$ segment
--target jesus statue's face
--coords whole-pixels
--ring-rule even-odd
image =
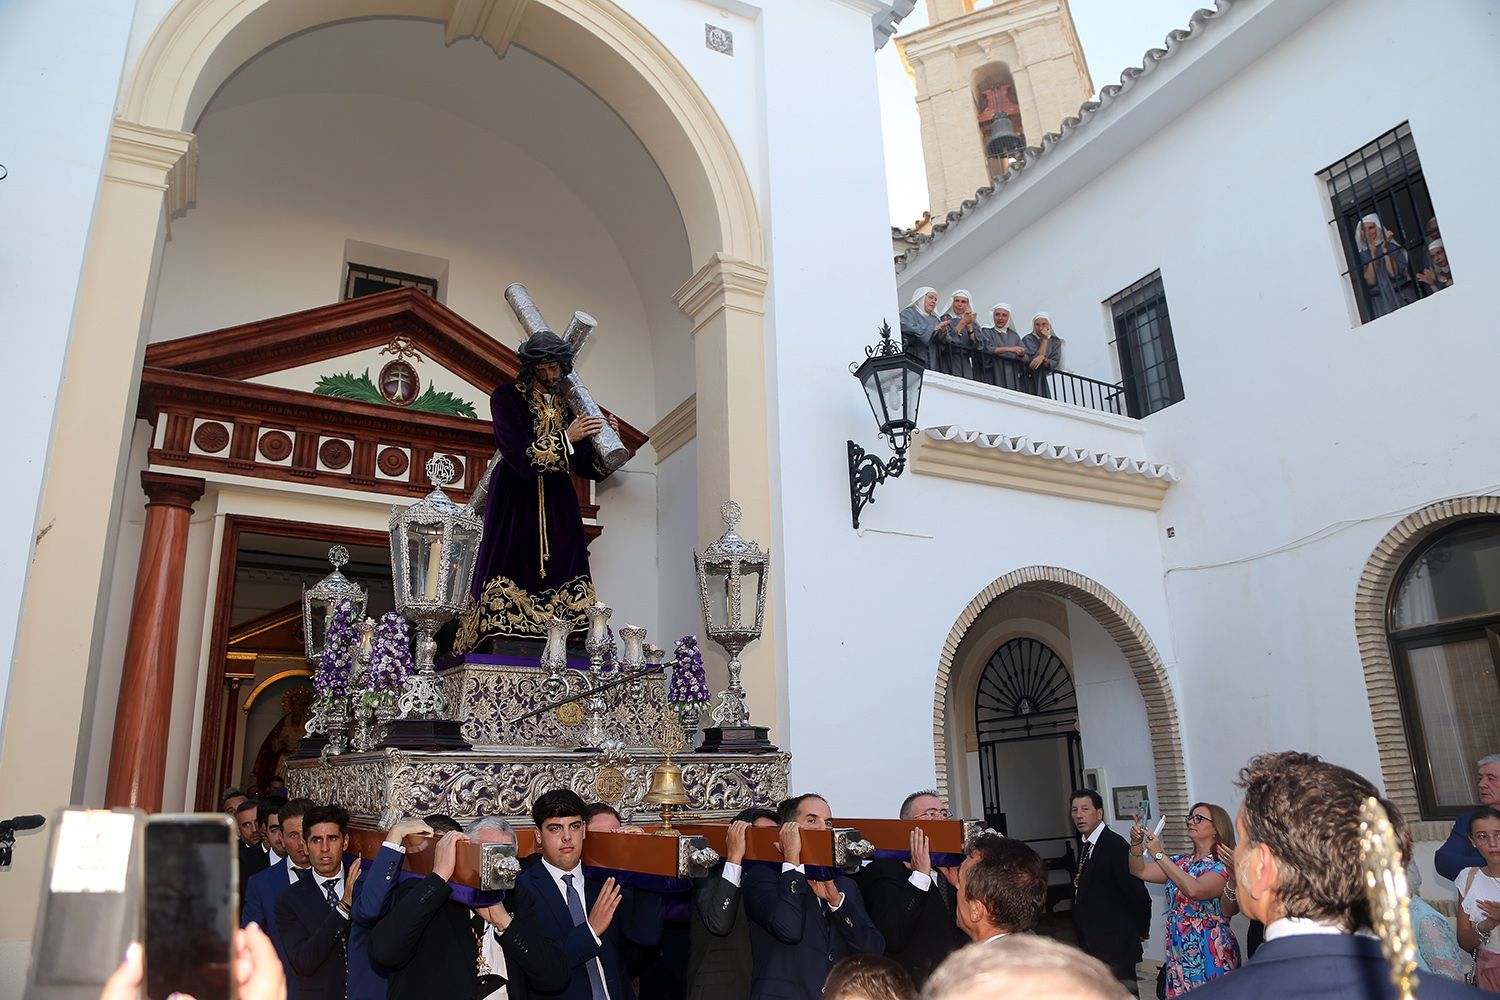
[[[538,385],[546,392],[550,394],[555,392],[560,382],[561,376],[561,365],[556,362],[546,362],[536,366],[535,375]]]

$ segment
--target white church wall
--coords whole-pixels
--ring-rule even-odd
[[[1336,3],[1098,176],[972,267],[952,273],[938,256],[901,274],[903,290],[921,284],[969,286],[982,301],[1007,296],[1023,315],[1045,306],[1068,341],[1069,367],[1109,381],[1118,377],[1105,298],[1159,267],[1162,272],[1186,399],[1141,421],[1153,458],[1170,460],[1183,476],[1159,514],[1174,643],[1183,668],[1177,684],[1193,795],[1231,802],[1233,772],[1254,752],[1294,745],[1380,775],[1351,618],[1355,581],[1376,542],[1406,511],[1447,496],[1500,490],[1500,463],[1493,451],[1488,382],[1500,349],[1480,324],[1489,307],[1482,283],[1498,257],[1483,208],[1492,200],[1487,166],[1500,154],[1500,138],[1473,127],[1462,103],[1427,100],[1428,93],[1489,93],[1500,81],[1495,26],[1481,4],[1414,20],[1399,2]],[[1404,121],[1409,121],[1456,276],[1453,288],[1368,324],[1352,327],[1341,257],[1329,235],[1327,194],[1315,173]],[[1411,73],[1369,75],[1369,55],[1438,52],[1443,59],[1411,59]],[[1353,79],[1361,79],[1361,100],[1320,107],[1306,95],[1345,93]],[[983,241],[989,224],[970,220],[942,239]],[[1087,129],[1066,142],[1087,142]]]
[[[0,401],[0,418],[7,430],[7,491],[2,509],[9,528],[0,539],[0,647],[0,733],[3,726],[17,627],[34,544],[48,526],[37,523],[57,400],[93,208],[98,189],[131,18],[130,5],[104,0],[88,0],[75,4],[11,4],[0,15],[0,91],[13,97],[0,105],[0,134],[5,136],[0,194],[5,204],[4,230],[8,238],[0,240],[0,313],[8,350],[25,368]]]
[[[670,655],[676,641],[684,635],[693,635],[705,642],[701,619],[701,602],[691,555],[697,546],[697,523],[696,440],[687,442],[657,465],[657,502],[656,525],[657,547],[658,630],[652,640]],[[719,691],[722,679],[711,678],[712,690]]]

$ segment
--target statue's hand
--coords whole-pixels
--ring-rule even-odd
[[[604,425],[604,421],[600,417],[586,416],[579,416],[570,423],[566,432],[569,441],[575,443],[598,432]]]

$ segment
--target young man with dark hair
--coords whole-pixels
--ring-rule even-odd
[[[346,995],[348,933],[353,891],[362,862],[355,857],[346,869],[344,852],[349,813],[339,805],[317,806],[301,816],[313,877],[301,878],[276,900],[275,909],[277,923],[293,975],[288,979],[298,1000],[336,1000]]]
[[[613,878],[603,881],[586,877],[580,860],[587,831],[584,818],[585,802],[569,789],[555,789],[538,796],[532,809],[542,861],[521,873],[516,884],[517,907],[533,907],[538,930],[561,949],[568,974],[567,985],[554,995],[570,1000],[634,1000],[620,957],[621,936],[649,948],[659,942],[661,927],[660,897],[654,893],[620,889]]]
[[[1361,806],[1379,794],[1371,783],[1352,771],[1304,753],[1280,752],[1253,757],[1239,775],[1244,798],[1236,818],[1235,877],[1238,904],[1245,916],[1265,923],[1265,941],[1252,959],[1236,971],[1197,988],[1193,997],[1223,998],[1289,996],[1384,1000],[1395,996],[1388,965],[1377,937],[1359,932],[1370,930],[1371,917],[1360,856]],[[1425,1000],[1489,995],[1443,977],[1422,973],[1418,993]],[[1409,850],[1410,838],[1400,814],[1387,810],[1402,853]]]
[[[1037,923],[1045,907],[1047,884],[1045,863],[1033,849],[1023,842],[991,834],[980,834],[966,848],[967,857],[960,867],[958,882],[958,923],[970,939],[977,943],[993,941],[1008,935],[1030,931]]]
[[[780,839],[783,861],[779,875],[769,866],[757,865],[745,873],[743,892],[756,964],[750,994],[752,1000],[791,998],[795,1000],[820,1000],[822,985],[835,962],[848,955],[861,953],[882,954],[886,943],[866,913],[860,891],[852,879],[836,872],[831,879],[810,879],[801,861],[801,830],[831,830],[831,810],[826,800],[813,793],[785,800],[777,810],[782,824]]]
[[[927,837],[918,829],[911,832],[909,861],[886,858],[872,860],[857,877],[872,921],[886,941],[886,955],[902,965],[918,989],[945,958],[967,941],[957,923],[957,868],[944,869],[933,866]],[[950,813],[935,790],[925,789],[907,795],[898,812],[901,819],[946,819]]]
[[[1136,968],[1142,957],[1142,943],[1150,934],[1151,900],[1143,882],[1130,874],[1127,841],[1106,825],[1101,795],[1092,789],[1076,789],[1071,796],[1070,815],[1081,839],[1078,867],[1073,880],[1074,894],[1072,912],[1080,948],[1109,965],[1129,993],[1137,993]]]
[[[257,825],[260,837],[260,845],[266,857],[267,867],[277,864],[286,855],[280,827],[279,810],[285,802],[284,798],[271,797],[260,800],[257,811]]]
[[[687,972],[688,1000],[715,1000],[746,997],[749,992],[753,970],[751,944],[741,893],[747,830],[752,827],[775,828],[779,825],[776,814],[764,808],[750,808],[736,815],[727,832],[726,856],[715,872],[695,880]]]
[[[309,799],[299,798],[287,801],[278,812],[286,855],[280,862],[251,877],[242,900],[241,923],[244,927],[253,922],[262,928],[271,940],[281,959],[289,982],[292,974],[277,923],[275,906],[278,897],[300,878],[310,876],[311,871],[306,842],[302,835],[304,814],[315,806]]]
[[[500,995],[513,1000],[527,989],[545,995],[566,988],[570,974],[562,949],[539,932],[531,897],[512,898],[509,910],[506,903],[449,883],[457,866],[458,846],[466,840],[475,843],[515,842],[515,834],[504,820],[481,820],[467,838],[456,821],[440,814],[426,817],[424,826],[440,836],[435,846],[432,872],[422,879],[410,879],[396,887],[388,912],[370,931],[370,958],[389,971],[388,997],[392,1000],[423,1000],[428,997],[478,1000]],[[486,945],[493,938],[499,949]]]

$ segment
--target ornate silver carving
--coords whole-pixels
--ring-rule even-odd
[[[677,878],[696,878],[706,876],[722,858],[708,845],[706,839],[701,836],[679,834],[677,840],[678,851],[677,868]]]
[[[849,828],[835,828],[833,844],[834,852],[834,867],[844,870],[853,871],[858,869],[862,863],[874,857],[876,849],[872,843],[862,838],[858,830]]]
[[[522,870],[516,855],[516,844],[507,842],[481,844],[481,890],[509,890],[514,888],[515,880]]]
[[[618,807],[622,813],[640,810],[653,769],[664,758],[654,751],[640,751],[612,763],[600,755],[585,755],[566,750],[500,749],[460,752],[405,752],[389,748],[375,753],[351,753],[321,761],[299,761],[288,766],[287,784],[294,795],[341,803],[363,822],[375,823],[391,809],[406,817],[442,812],[463,819],[500,815],[525,822],[533,799],[546,790],[566,786],[587,799],[592,795],[600,766],[614,766],[624,774],[627,787]],[[749,806],[771,806],[787,796],[788,754],[745,754],[679,755],[674,758],[684,769],[684,783],[698,816],[724,819]]]

